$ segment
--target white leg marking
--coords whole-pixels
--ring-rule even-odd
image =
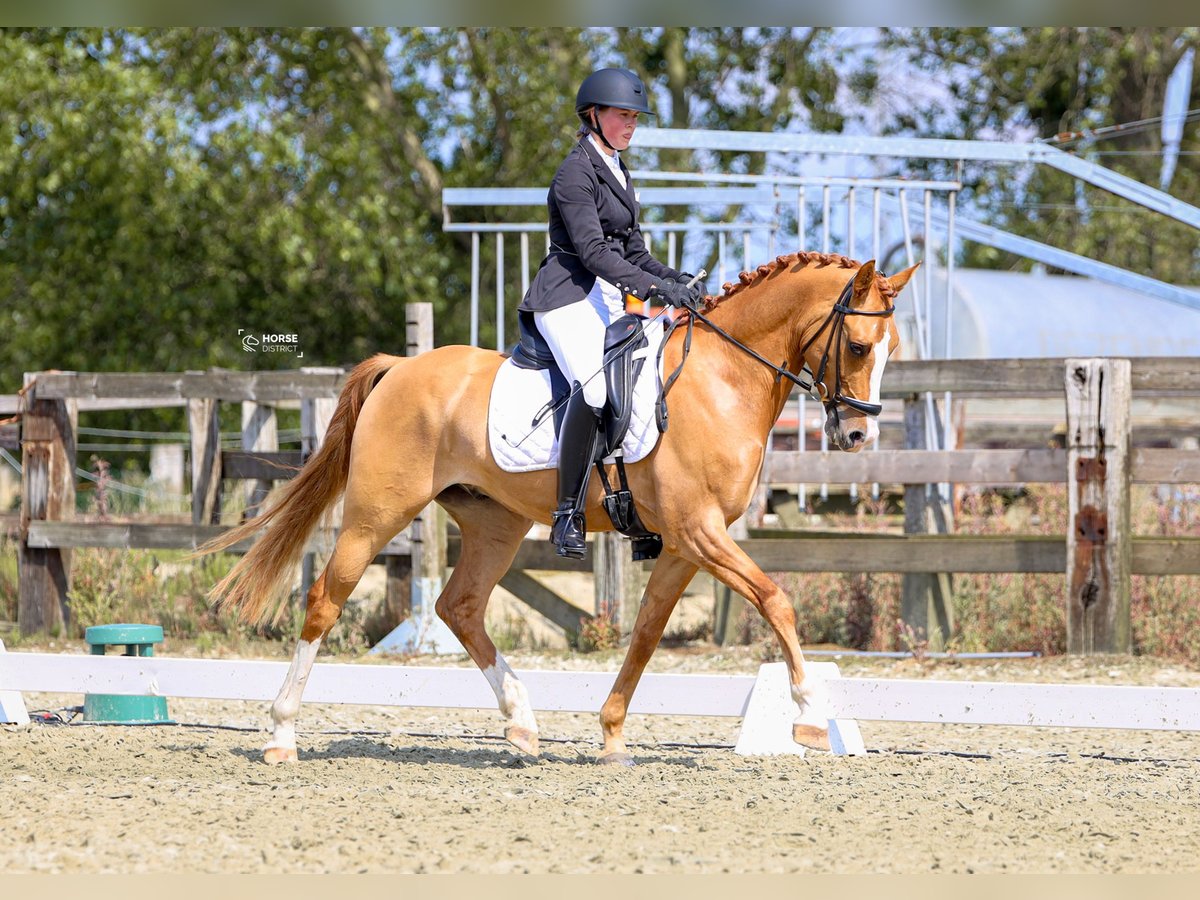
[[[536,732],[537,726],[525,687],[517,678],[502,656],[497,652],[495,664],[485,669],[483,673],[496,694],[501,712],[507,719],[509,724]]]
[[[882,378],[888,358],[888,345],[890,337],[885,329],[884,337],[875,345],[874,350],[873,366],[870,378],[870,394],[868,402],[875,404],[880,403],[880,395]],[[877,420],[872,417],[867,417],[866,445],[878,438],[879,432],[879,426]]]
[[[799,685],[792,685],[791,689],[793,698],[799,709],[799,714],[795,720],[795,724],[809,725],[824,729],[828,729],[828,703],[827,694],[823,681],[818,679],[807,679]]]
[[[303,691],[315,660],[320,643],[320,639],[310,643],[304,640],[299,641],[285,681],[271,709],[274,727],[272,740],[262,749],[292,749],[296,748],[295,729],[295,721],[300,708]]]

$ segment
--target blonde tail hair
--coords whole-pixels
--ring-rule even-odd
[[[266,511],[199,547],[192,558],[216,552],[253,536],[263,528],[268,529],[208,595],[220,609],[236,609],[241,620],[256,626],[268,617],[269,606],[275,605],[271,619],[277,622],[283,609],[282,594],[320,517],[342,494],[348,479],[352,440],[359,413],[378,379],[404,358],[379,353],[355,367],[346,380],[320,450],[308,460]]]

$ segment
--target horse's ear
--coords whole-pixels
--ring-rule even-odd
[[[897,294],[899,294],[922,263],[918,263],[888,278],[890,284]]]
[[[862,265],[855,277],[852,293],[853,298],[864,296],[870,289],[874,281],[876,272],[874,260],[870,260]]]

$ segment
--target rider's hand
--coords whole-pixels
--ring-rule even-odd
[[[678,276],[677,280],[686,285],[693,280],[696,276],[690,273],[683,272]],[[695,288],[699,289],[701,298],[707,295],[706,286],[701,278],[694,286]]]
[[[699,286],[688,287],[685,283],[668,280],[663,284],[656,286],[652,296],[659,298],[662,302],[675,308],[683,307],[694,310],[703,297],[703,293]]]

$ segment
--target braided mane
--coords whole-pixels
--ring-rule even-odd
[[[815,264],[821,267],[833,265],[844,269],[860,268],[862,263],[838,254],[829,254],[802,251],[776,257],[773,261],[759,266],[753,271],[744,271],[740,273],[738,282],[727,282],[722,285],[723,294],[706,297],[701,312],[707,312],[749,287],[786,268]],[[877,273],[876,278],[877,286],[884,299],[893,299],[897,294],[885,277]]]

